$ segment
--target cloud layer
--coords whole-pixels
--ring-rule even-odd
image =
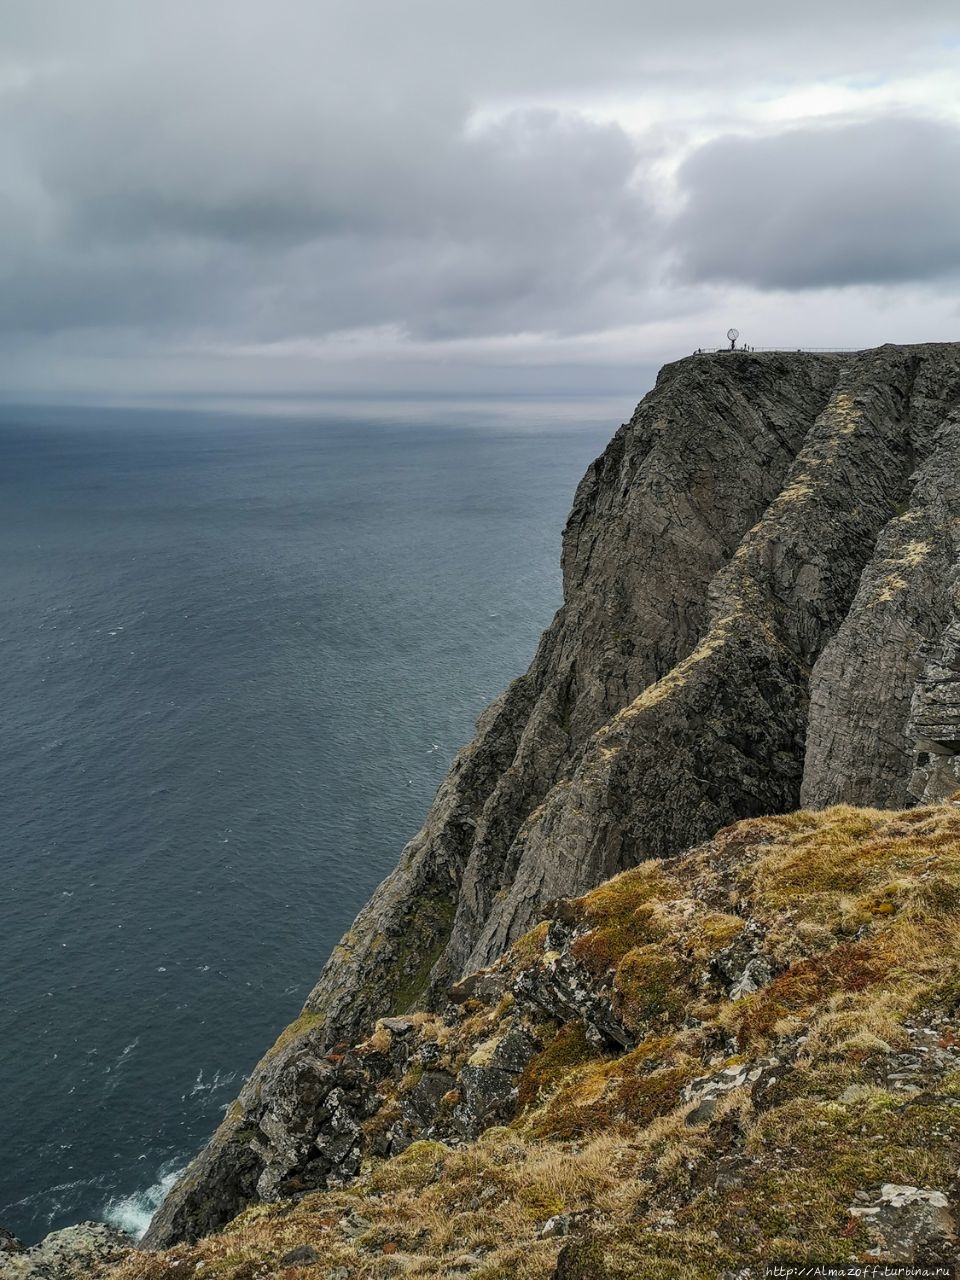
[[[960,271],[960,127],[893,116],[845,127],[805,128],[761,138],[720,138],[698,149],[684,162],[678,178],[688,206],[673,228],[686,273],[695,281],[736,281],[760,288],[808,289],[836,286],[950,280]]]
[[[155,6],[138,0],[36,0],[5,4],[0,70],[0,371],[20,394],[202,392],[407,386],[509,389],[522,369],[581,368],[584,388],[599,389],[611,374],[703,344],[733,308],[744,332],[790,300],[782,341],[805,342],[811,295],[846,295],[835,343],[873,342],[882,316],[916,313],[922,295],[929,326],[915,337],[954,337],[953,291],[960,268],[960,105],[951,91],[960,51],[960,26],[952,4],[808,3],[801,13],[758,1],[732,8],[702,2],[651,13],[631,2],[459,0],[207,0]]]

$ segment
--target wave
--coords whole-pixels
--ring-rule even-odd
[[[19,1209],[27,1209],[41,1221],[47,1230],[51,1229],[55,1219],[63,1212],[71,1213],[76,1205],[78,1192],[102,1187],[105,1178],[101,1175],[94,1178],[72,1180],[44,1188],[0,1207],[0,1221],[6,1221],[9,1215]]]
[[[221,1074],[220,1070],[216,1070],[212,1079],[204,1081],[203,1072],[201,1069],[188,1096],[183,1094],[181,1100],[204,1093],[212,1093],[219,1089],[233,1084],[236,1080],[238,1075],[236,1071]]]
[[[185,1167],[178,1161],[161,1167],[157,1181],[145,1189],[138,1190],[127,1196],[114,1198],[107,1202],[103,1210],[103,1220],[137,1240],[144,1235],[154,1214]]]

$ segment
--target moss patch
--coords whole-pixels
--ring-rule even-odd
[[[264,1060],[275,1057],[296,1039],[323,1024],[325,1018],[325,1014],[309,1011],[304,1011],[281,1032],[274,1043],[264,1056]]]
[[[556,1087],[576,1068],[600,1060],[601,1054],[587,1041],[583,1022],[575,1021],[562,1026],[544,1050],[531,1060],[521,1076],[518,1088],[518,1100],[521,1107],[526,1108]]]
[[[413,1008],[426,989],[431,971],[448,943],[455,913],[454,903],[448,898],[437,895],[418,899],[408,935],[399,941],[394,958],[383,975],[384,985],[393,992],[389,1012],[394,1015],[405,1013]]]

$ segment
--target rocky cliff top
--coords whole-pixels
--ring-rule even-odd
[[[828,355],[735,352],[693,357],[669,366],[579,485],[563,540],[564,601],[530,667],[481,717],[474,740],[457,756],[424,825],[332,955],[302,1014],[258,1066],[215,1137],[162,1206],[145,1241],[156,1248],[219,1228],[247,1203],[273,1199],[293,1184],[323,1186],[338,1173],[304,1141],[300,1121],[315,1108],[315,1073],[336,1043],[357,1044],[380,1016],[442,1009],[451,983],[491,964],[561,896],[577,895],[650,858],[669,858],[736,819],[838,803],[887,807],[943,798],[960,782],[956,706],[960,490],[960,344],[932,344]]]
[[[301,1046],[287,1092],[271,1098],[263,1133],[278,1122],[287,1137],[285,1167],[272,1166],[277,1201],[249,1209],[222,1233],[155,1255],[134,1254],[110,1275],[116,1280],[169,1280],[196,1273],[228,1280],[378,1280],[406,1275],[508,1280],[720,1280],[769,1259],[946,1263],[956,1260],[960,1108],[960,805],[942,804],[896,812],[839,807],[740,822],[683,856],[641,864],[581,898],[561,900],[497,962],[456,984],[442,1010],[381,1018],[361,1042],[317,1057]],[[327,1190],[310,1191],[322,1166]],[[288,1107],[300,1118],[293,1140]]]

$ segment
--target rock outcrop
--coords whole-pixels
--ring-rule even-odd
[[[923,800],[944,799],[960,787],[960,620],[960,584],[955,579],[953,622],[945,628],[939,644],[927,647],[927,659],[914,693],[909,731],[916,745],[915,770],[911,788],[913,795]]]
[[[362,1040],[378,1017],[443,1008],[451,982],[490,965],[561,896],[578,895],[649,858],[670,857],[737,819],[842,801],[887,806],[947,793],[952,767],[957,660],[956,573],[960,540],[960,344],[939,344],[834,355],[731,353],[686,359],[663,369],[653,390],[588,471],[577,492],[563,542],[564,601],[530,668],[481,716],[474,741],[457,756],[422,829],[331,956],[301,1016],[259,1065],[215,1137],[167,1199],[145,1238],[151,1247],[192,1239],[225,1223],[246,1204],[350,1174],[329,1164],[334,1152],[351,1153],[366,1118],[351,1103],[350,1080],[333,1083],[329,1054]],[[764,979],[760,956],[740,993]],[[598,1036],[616,1041],[613,1029],[588,1020]],[[447,1090],[470,1096],[469,1081]],[[314,1132],[329,1129],[321,1152]]]
[[[26,1248],[7,1231],[0,1229],[0,1280],[85,1280],[100,1274],[102,1268],[118,1261],[133,1250],[133,1241],[114,1228],[100,1222],[85,1222],[50,1234],[33,1247]]]
[[[799,1262],[953,1264],[957,1258],[960,1145],[960,806],[943,804],[899,812],[843,807],[742,821],[678,858],[647,861],[580,898],[560,901],[494,964],[455,985],[442,1009],[380,1019],[362,1042],[317,1061],[295,1055],[313,1078],[314,1130],[298,1112],[299,1147],[271,1147],[275,1201],[252,1207],[219,1235],[123,1262],[114,1280],[172,1280],[187,1273],[242,1280],[283,1275],[383,1279],[408,1275],[505,1280],[713,1280],[754,1273],[773,1258]]]
[[[810,709],[802,802],[813,805],[840,802],[898,805],[933,796],[927,777],[914,777],[919,753],[934,751],[949,754],[948,745],[923,747],[919,740],[943,732],[942,724],[921,724],[938,702],[946,706],[947,671],[960,646],[956,628],[948,635],[950,620],[960,616],[960,414],[954,409],[936,426],[936,414],[922,432],[930,443],[921,450],[908,499],[882,532],[847,616],[817,662],[811,680]],[[950,788],[938,790],[937,799],[960,786],[960,772]]]

